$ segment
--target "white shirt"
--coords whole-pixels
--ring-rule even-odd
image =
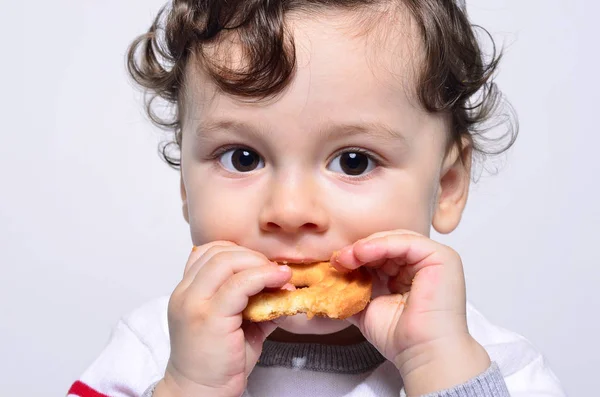
[[[93,397],[100,396],[122,397],[141,396],[148,387],[162,378],[169,358],[170,350],[167,316],[168,297],[163,297],[148,303],[121,319],[114,329],[109,342],[100,355],[73,386],[68,397]],[[387,360],[371,372],[351,375],[301,370],[293,368],[255,367],[249,379],[244,397],[284,396],[378,396],[403,396],[402,382],[395,366]],[[498,365],[512,397],[553,397],[566,396],[558,380],[545,361],[543,356],[522,336],[492,324],[469,303],[467,309],[467,319],[470,333],[487,351],[492,361]]]

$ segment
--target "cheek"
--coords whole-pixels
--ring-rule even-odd
[[[194,244],[200,245],[217,240],[225,240],[239,243],[248,233],[256,228],[256,220],[255,205],[248,201],[248,197],[237,194],[233,191],[220,189],[218,185],[196,188],[188,197],[190,232]]]
[[[425,235],[429,234],[431,222],[431,196],[433,191],[431,187],[419,182],[418,177],[412,181],[408,178],[391,178],[370,187],[368,194],[358,194],[353,197],[347,197],[339,202],[348,203],[338,207],[334,210],[336,214],[335,218],[347,235],[348,241],[355,241],[377,232],[400,229],[409,229]]]

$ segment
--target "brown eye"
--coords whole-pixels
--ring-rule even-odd
[[[328,167],[332,171],[342,173],[351,176],[358,176],[372,171],[377,165],[375,161],[367,154],[356,151],[348,151],[342,153],[334,158],[331,162]]]
[[[219,160],[226,169],[233,172],[249,172],[264,167],[264,162],[260,156],[253,150],[242,148],[232,149],[227,151],[220,156]]]

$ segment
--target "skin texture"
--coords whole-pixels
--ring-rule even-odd
[[[421,43],[407,12],[400,10],[394,18],[394,32],[373,28],[369,33],[349,35],[353,20],[349,11],[331,10],[309,18],[292,18],[290,25],[298,50],[298,70],[289,88],[273,101],[257,103],[242,102],[217,91],[197,63],[187,70],[182,149],[181,190],[184,217],[188,221],[194,245],[181,282],[171,296],[168,312],[171,341],[171,355],[165,376],[155,391],[155,396],[209,395],[214,396],[241,396],[266,337],[284,341],[328,341],[330,333],[350,344],[364,337],[397,366],[409,396],[427,393],[458,385],[486,370],[490,363],[487,353],[468,333],[465,314],[465,285],[461,257],[451,249],[428,238],[430,227],[447,234],[457,227],[467,199],[470,170],[470,146],[460,153],[454,148],[447,151],[448,116],[428,114],[420,108],[414,93]],[[244,322],[241,314],[251,296],[266,288],[282,288],[291,278],[290,270],[273,262],[285,260],[292,262],[330,261],[341,270],[365,266],[374,274],[373,299],[364,311],[346,320],[309,319],[302,315],[256,324]],[[367,150],[377,162],[360,176],[348,176],[339,168],[339,151],[349,148]],[[240,146],[251,149],[261,156],[259,167],[249,172],[236,171],[221,150]],[[362,129],[355,125],[376,124]]]

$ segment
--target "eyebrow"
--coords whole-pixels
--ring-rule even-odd
[[[255,138],[259,138],[269,134],[265,129],[256,127],[251,124],[231,119],[220,119],[218,120],[210,120],[201,122],[197,127],[195,131],[196,137],[202,139],[200,140],[210,139],[210,136],[218,132],[227,131],[238,131]]]
[[[384,140],[399,140],[403,143],[406,143],[406,136],[401,132],[383,123],[375,121],[376,122],[357,122],[339,123],[335,124],[326,122],[325,126],[319,128],[319,134],[324,140],[337,139],[344,137],[362,135],[367,135]],[[200,123],[195,132],[197,137],[207,138],[214,133],[222,131],[238,131],[255,138],[263,137],[271,134],[271,131],[251,124],[231,119],[221,119],[219,120],[210,120]]]
[[[384,140],[399,140],[406,144],[406,136],[400,131],[389,126],[384,123],[376,121],[372,122],[360,122],[331,124],[327,124],[326,127],[321,129],[321,134],[324,139],[332,139],[349,136],[363,135],[367,135]]]

